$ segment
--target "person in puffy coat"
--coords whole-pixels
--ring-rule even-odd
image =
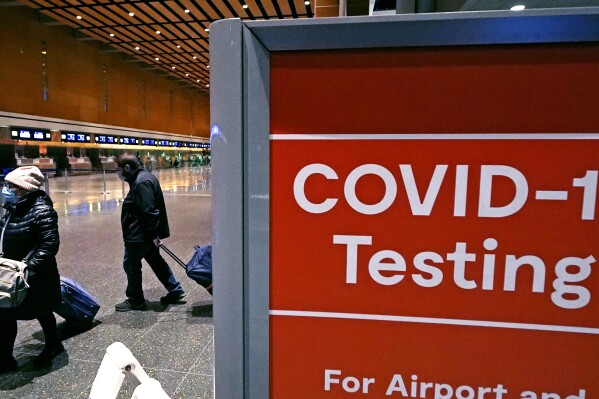
[[[61,296],[59,274],[55,257],[59,248],[58,216],[48,195],[40,188],[44,182],[44,176],[36,166],[24,166],[16,169],[6,175],[2,195],[3,207],[7,210],[0,221],[0,228],[5,228],[3,246],[4,257],[16,260],[22,260],[33,250],[27,262],[29,272],[28,283],[30,287],[26,297],[19,306],[12,308],[0,308],[0,374],[17,370],[18,364],[12,353],[17,334],[17,320],[25,320],[38,319],[45,337],[45,345],[42,351],[34,360],[34,367],[41,368],[51,366],[53,358],[65,350],[58,337],[54,312],[61,305]]]

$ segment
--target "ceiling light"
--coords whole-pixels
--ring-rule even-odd
[[[185,75],[186,77],[189,76],[189,73],[186,73]]]
[[[199,79],[195,81],[199,83],[201,81]]]
[[[211,65],[206,65],[206,69],[207,67],[209,70],[210,66]]]
[[[175,46],[178,48],[181,48],[181,46],[179,45]]]
[[[193,56],[193,59],[197,59],[197,56]]]
[[[205,28],[205,31],[208,32],[209,32],[209,28]]]
[[[112,32],[110,35],[110,37],[114,37],[115,36]]]
[[[78,15],[76,18],[79,20],[83,19],[81,18],[83,17]]]
[[[510,10],[515,11],[521,11],[525,9],[525,5],[516,5],[512,7],[511,6]]]
[[[175,68],[176,70],[176,66],[172,66],[173,71]]]
[[[44,55],[48,53],[44,50],[43,52],[42,50],[42,54],[44,54]]]
[[[128,15],[132,17],[135,15],[133,12],[129,12],[129,14]]]
[[[139,47],[135,47],[135,50],[139,50],[140,48]]]
[[[247,9],[248,7],[248,5],[247,4],[243,4],[242,8]]]
[[[160,35],[162,33],[158,30],[157,29],[156,34]]]
[[[157,61],[159,61],[159,58],[157,57],[154,59]]]
[[[206,84],[206,87],[210,87],[210,84]]]
[[[186,13],[190,13],[190,10],[189,9],[185,9],[184,12]]]

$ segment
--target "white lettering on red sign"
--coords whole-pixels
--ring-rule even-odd
[[[481,244],[486,252],[482,256],[468,251],[466,242],[456,242],[453,252],[441,253],[433,251],[424,251],[417,254],[410,261],[409,268],[403,254],[391,249],[380,249],[370,257],[367,265],[370,278],[379,285],[388,286],[399,284],[408,276],[417,285],[424,288],[432,288],[441,284],[446,276],[440,266],[448,264],[453,268],[453,282],[456,287],[465,290],[481,289],[489,291],[500,290],[511,292],[518,290],[529,290],[534,293],[544,294],[548,264],[541,256],[533,254],[516,255],[507,253],[503,259],[496,260],[494,252],[499,244],[495,238],[489,237]],[[514,167],[503,165],[482,165],[480,169],[479,196],[477,215],[482,218],[504,218],[518,213],[530,198],[528,181],[523,173]],[[398,184],[393,173],[383,166],[375,164],[365,164],[355,168],[345,178],[343,194],[348,205],[356,212],[366,215],[374,215],[382,213],[389,209],[397,199]],[[552,283],[553,291],[550,296],[554,305],[564,309],[579,309],[588,305],[591,299],[590,291],[581,284],[591,275],[591,266],[596,260],[593,255],[584,257],[568,256],[557,261],[552,267],[555,277]],[[423,196],[418,191],[412,165],[400,164],[399,168],[412,216],[430,216],[445,178],[449,165],[436,165]],[[339,176],[333,168],[324,164],[311,164],[302,168],[296,175],[293,186],[295,200],[302,209],[312,214],[321,214],[331,211],[339,203],[339,198],[327,198],[319,203],[311,202],[306,195],[306,184],[311,175],[322,175],[328,180],[338,180]],[[368,235],[333,235],[333,244],[346,246],[345,284],[358,284],[358,250],[360,246],[373,246],[373,237]],[[581,220],[594,220],[597,191],[598,171],[590,170],[582,177],[573,179],[572,187],[583,189],[581,212]],[[456,165],[453,217],[465,217],[467,212],[466,200],[468,191],[469,165]],[[373,175],[381,179],[385,188],[382,198],[373,204],[364,203],[358,196],[356,189],[358,183],[365,175]],[[496,177],[508,178],[515,188],[513,196],[508,203],[498,206],[492,205],[493,184]],[[540,201],[564,201],[568,199],[568,191],[536,190],[534,199]],[[532,270],[533,279],[531,287],[517,285],[519,271],[524,269]],[[482,268],[482,276],[479,281],[466,278],[467,268]],[[495,268],[503,270],[503,287],[495,288]]]
[[[533,273],[532,287],[517,287],[522,290],[529,289],[535,293],[545,293],[546,264],[539,256],[531,255],[518,256],[511,254],[507,254],[502,264],[497,264],[494,253],[484,253],[482,265],[483,273],[481,281],[470,280],[466,278],[467,267],[481,267],[480,263],[476,264],[478,254],[467,251],[467,242],[457,242],[454,251],[443,256],[437,252],[427,251],[418,253],[412,260],[411,264],[417,272],[409,275],[413,282],[424,288],[432,288],[441,284],[445,278],[440,266],[446,262],[453,266],[453,281],[456,286],[465,290],[477,289],[480,283],[481,290],[495,290],[495,270],[497,266],[503,267],[504,274],[502,291],[516,291],[518,272],[525,267],[531,268]],[[590,291],[583,286],[572,284],[582,282],[590,276],[592,263],[596,261],[592,255],[585,258],[575,257],[566,257],[558,261],[554,267],[556,277],[552,285],[554,289],[551,295],[551,300],[556,306],[566,309],[577,309],[586,306],[590,301]],[[387,286],[399,284],[406,276],[406,260],[401,254],[393,250],[385,249],[375,253],[368,262],[368,271],[371,279],[381,285]],[[333,244],[346,245],[346,284],[358,284],[358,246],[363,245],[370,246],[373,242],[372,236],[333,235]],[[498,243],[494,238],[487,238],[482,245],[488,251],[496,250]],[[395,272],[391,276],[389,272]]]
[[[480,171],[478,216],[488,218],[500,218],[512,216],[521,210],[529,197],[529,184],[524,174],[514,167],[503,165],[482,165]],[[346,201],[353,210],[364,215],[375,215],[386,211],[397,199],[398,185],[392,172],[378,164],[366,164],[357,167],[349,173],[344,182],[344,196]],[[413,216],[430,216],[433,209],[439,192],[444,181],[448,165],[436,165],[435,169],[423,197],[419,194],[411,165],[399,165],[405,191]],[[333,168],[324,164],[310,164],[301,169],[296,176],[293,187],[295,200],[302,209],[310,213],[319,214],[332,210],[338,204],[338,198],[328,198],[320,203],[311,202],[306,196],[305,189],[308,178],[313,175],[321,175],[330,180],[336,180],[340,178]],[[581,220],[594,220],[598,178],[598,170],[586,171],[585,176],[573,179],[572,186],[584,188],[581,214]],[[361,201],[356,192],[356,186],[359,180],[366,175],[375,175],[383,181],[385,188],[384,196],[376,204],[367,204]],[[453,216],[460,217],[466,216],[466,200],[468,189],[469,165],[456,165],[456,172]],[[492,206],[493,181],[497,177],[507,178],[514,184],[515,194],[509,203],[499,206]],[[568,191],[558,191],[536,190],[534,199],[539,200],[568,200]]]

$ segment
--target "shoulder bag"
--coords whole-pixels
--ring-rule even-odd
[[[3,257],[3,242],[5,230],[8,224],[10,218],[9,214],[0,236],[0,308],[13,308],[19,306],[25,298],[29,287],[27,282],[28,272],[28,267],[27,262],[33,253],[35,248],[29,252],[23,261],[18,261]]]

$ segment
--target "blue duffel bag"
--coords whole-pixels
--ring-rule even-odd
[[[100,305],[97,300],[76,282],[68,278],[60,276],[60,280],[62,301],[60,308],[56,312],[68,322],[80,328],[88,328],[92,327],[94,318],[100,307]]]

